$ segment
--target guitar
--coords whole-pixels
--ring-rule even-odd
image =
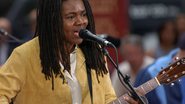
[[[169,66],[159,72],[157,76],[141,85],[135,89],[136,91],[139,95],[139,96],[143,96],[157,87],[163,84],[168,84],[175,81],[176,80],[181,77],[185,75],[185,58],[182,58],[178,60]],[[123,98],[124,95],[122,95],[122,96],[112,102],[112,104],[128,104]]]

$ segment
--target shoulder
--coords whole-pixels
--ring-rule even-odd
[[[32,59],[32,61],[36,59],[40,59],[39,58],[40,51],[39,44],[37,36],[36,38],[34,38],[31,40],[15,48],[11,54],[9,58],[12,58],[10,59],[17,57],[18,57],[18,60],[21,60],[25,62],[23,63],[27,62],[30,62]]]
[[[15,48],[14,51],[18,52],[19,53],[28,54],[26,55],[31,54],[35,54],[32,52],[39,52],[40,48],[39,49],[39,44],[38,37],[36,37],[31,40]]]
[[[155,65],[154,65],[156,68],[156,70],[161,71],[161,68],[165,68],[166,67],[171,63],[173,58],[175,55],[179,50],[180,49],[175,49],[173,50],[168,54],[164,56],[159,58],[155,61]]]

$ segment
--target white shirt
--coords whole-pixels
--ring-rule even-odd
[[[72,104],[81,104],[82,102],[81,88],[79,83],[77,79],[75,74],[76,66],[76,47],[75,50],[70,54],[70,58],[71,72],[71,76],[68,72],[68,71],[65,70],[64,73],[64,75],[70,88],[72,97]],[[60,62],[60,65],[62,69],[64,68],[62,64]]]

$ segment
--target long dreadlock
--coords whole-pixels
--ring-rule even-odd
[[[52,89],[54,89],[54,74],[56,78],[59,74],[64,81],[64,76],[61,72],[60,70],[60,66],[59,62],[63,63],[64,69],[70,72],[70,52],[66,50],[66,39],[63,28],[63,24],[62,9],[61,5],[65,0],[39,0],[37,12],[37,22],[35,36],[38,36],[39,38],[40,52],[40,56],[42,68],[42,73],[46,74],[45,75],[46,80],[50,79],[51,77],[52,81]],[[80,46],[79,46],[82,50],[85,56],[86,62],[86,66],[87,64],[89,68],[97,70],[96,71],[96,76],[101,75],[108,73],[108,72],[105,66],[105,62],[104,57],[98,44],[84,40]],[[95,33],[95,26],[92,11],[88,2],[88,0],[82,0],[86,9],[87,16],[89,23],[87,27],[87,29],[93,33]]]
[[[88,41],[86,41],[84,40],[80,46],[80,47],[82,50],[85,56],[86,62],[86,64],[89,68],[94,69],[95,69],[97,78],[98,78],[98,74],[99,75],[103,76],[103,74],[107,74],[108,72],[105,66],[105,62],[103,53],[101,51],[100,46],[96,43]],[[89,3],[88,0],[83,0],[87,15],[87,16],[89,23],[87,27],[87,29],[91,31],[92,33],[96,34],[95,27],[94,19],[93,17],[95,16],[93,16],[91,8]],[[90,50],[92,51],[89,51]]]

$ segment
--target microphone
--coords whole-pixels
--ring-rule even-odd
[[[112,43],[108,41],[107,40],[97,36],[86,29],[81,29],[79,33],[79,35],[82,39],[90,41],[93,41],[105,46],[112,45]]]

